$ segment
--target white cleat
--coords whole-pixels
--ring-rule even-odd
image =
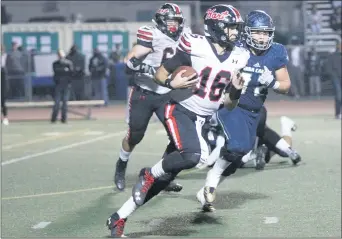
[[[282,125],[285,124],[291,126],[291,130],[294,131],[298,130],[297,129],[297,126],[293,120],[288,117],[285,116],[281,116],[280,119]]]
[[[4,126],[5,124],[5,126],[9,125],[9,120],[6,118],[4,118],[2,122]]]

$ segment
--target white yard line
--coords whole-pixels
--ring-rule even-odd
[[[5,161],[0,164],[3,166],[8,165],[22,161],[27,160],[41,156],[51,154],[57,152],[63,151],[69,149],[84,145],[99,141],[117,136],[120,136],[126,133],[126,131],[122,131],[110,134],[109,134],[91,139],[89,140],[82,141],[68,145],[50,149],[48,150],[33,154],[31,154],[21,157],[15,158],[8,160]]]
[[[42,221],[44,222],[39,222],[39,223],[33,226],[32,225],[32,229],[42,229],[49,225],[51,222],[46,222]]]

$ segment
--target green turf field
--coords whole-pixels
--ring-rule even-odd
[[[151,166],[159,160],[167,141],[163,130],[159,123],[151,123],[145,138],[132,155],[128,170],[128,186],[125,192],[114,192],[112,183],[114,168],[122,138],[125,134],[126,127],[124,123],[109,121],[71,121],[68,125],[51,125],[45,122],[12,123],[7,127],[2,127],[2,227],[1,237],[107,237],[109,233],[104,224],[108,216],[118,209],[129,196],[138,171],[144,166]],[[179,176],[178,182],[185,186],[180,194],[165,192],[140,209],[129,219],[125,231],[125,235],[132,236],[240,237],[336,237],[341,235],[341,123],[328,117],[294,117],[299,128],[294,134],[294,146],[300,153],[303,160],[300,166],[294,167],[288,160],[277,157],[261,172],[250,169],[242,169],[221,185],[218,191],[215,214],[202,214],[195,195],[204,183],[206,171],[185,172]],[[280,130],[279,118],[269,117],[269,125]]]

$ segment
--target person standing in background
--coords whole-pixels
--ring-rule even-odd
[[[107,67],[107,60],[96,47],[93,52],[93,56],[91,58],[89,62],[88,68],[91,75],[91,78],[92,88],[95,96],[94,99],[99,100],[104,100],[106,106],[108,103],[108,93],[106,73]]]
[[[341,87],[342,82],[341,69],[341,63],[342,59],[341,54],[341,42],[337,41],[336,48],[336,50],[332,53],[330,53],[325,62],[324,67],[324,71],[328,78],[328,79],[332,81],[334,87],[335,101],[335,118],[338,119],[342,119],[341,111],[342,103],[342,99],[341,101],[342,96]]]
[[[51,122],[54,123],[56,122],[59,111],[60,105],[60,101],[62,100],[62,112],[61,122],[66,124],[67,118],[67,103],[69,99],[71,82],[73,71],[74,73],[73,65],[71,61],[65,58],[65,54],[63,50],[58,50],[58,59],[53,64],[54,77],[53,77],[55,84],[54,105],[51,118]]]
[[[71,48],[69,53],[66,58],[72,62],[73,64],[74,69],[73,74],[72,86],[75,96],[75,100],[83,100],[85,95],[84,90],[85,80],[84,82],[85,70],[85,56],[81,53],[78,50],[77,46],[73,45]]]
[[[299,38],[296,36],[292,36],[291,41],[291,47],[288,52],[289,52],[289,67],[288,71],[289,71],[292,83],[291,86],[291,92],[294,96],[295,98],[299,99],[300,97],[305,95],[304,75],[304,55],[302,46],[300,45]]]
[[[321,73],[320,60],[319,56],[316,51],[316,47],[312,47],[310,52],[308,54],[307,62],[307,66],[309,78],[309,86],[310,96],[314,96],[318,98],[321,96],[321,81],[320,77]]]
[[[4,125],[8,125],[9,123],[8,116],[7,118],[8,113],[6,104],[8,85],[6,71],[5,65],[7,56],[5,49],[3,45],[1,45],[1,107],[3,118],[2,122]]]

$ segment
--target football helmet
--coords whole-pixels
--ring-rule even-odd
[[[274,37],[275,26],[274,26],[272,18],[265,12],[261,10],[255,10],[251,12],[246,16],[244,31],[244,37],[247,45],[257,50],[261,50],[262,51],[266,50],[271,47]],[[265,37],[264,36],[258,37],[252,35],[256,32],[262,32],[267,33]]]
[[[170,37],[176,40],[178,39],[183,30],[184,26],[184,17],[181,9],[177,4],[171,3],[165,3],[156,12],[153,20],[157,26],[158,29],[165,34]],[[171,22],[174,21],[178,22],[178,24],[175,24]]]
[[[205,35],[213,41],[211,42],[217,43],[223,47],[234,47],[235,43],[239,38],[239,33],[240,27],[244,22],[239,11],[231,5],[225,5],[216,5],[209,8],[206,12],[204,16],[204,29]],[[237,27],[238,34],[234,36],[230,36],[229,32],[229,28],[235,27],[233,26]],[[226,28],[228,28],[228,32],[224,32]]]

